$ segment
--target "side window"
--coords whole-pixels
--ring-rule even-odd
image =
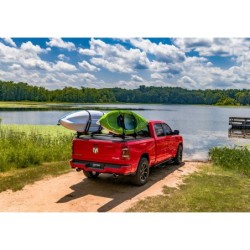
[[[166,124],[162,124],[163,126],[165,136],[166,135],[171,135],[172,133],[172,131],[170,127]]]
[[[160,137],[165,135],[164,132],[162,125],[163,124],[155,124],[154,127],[157,137]]]

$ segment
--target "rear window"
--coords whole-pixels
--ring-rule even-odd
[[[149,137],[150,135],[148,126],[146,126],[146,127],[142,129],[142,130],[137,133],[137,135],[144,137]]]

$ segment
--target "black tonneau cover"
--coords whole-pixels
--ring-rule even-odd
[[[124,136],[120,135],[104,134],[94,134],[90,135],[81,135],[76,138],[78,138],[86,140],[92,140],[90,139],[101,140],[107,140],[116,142],[120,142],[136,140],[140,140],[148,138],[152,138],[148,135],[141,135],[133,136],[128,135]]]

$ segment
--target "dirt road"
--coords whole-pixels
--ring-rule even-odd
[[[197,170],[203,164],[192,162],[186,162],[179,166],[169,165],[152,169],[150,174],[150,178],[147,184],[141,187],[133,186],[130,182],[128,177],[118,177],[116,178],[111,175],[101,174],[98,179],[89,179],[85,178],[82,172],[73,171],[55,178],[48,178],[26,186],[21,190],[16,192],[8,191],[0,193],[0,212],[63,212],[121,212],[132,206],[135,202],[148,196],[152,196],[161,194],[163,185],[174,187],[178,185],[182,180],[183,175],[189,174]]]

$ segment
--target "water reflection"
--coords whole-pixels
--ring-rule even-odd
[[[240,129],[230,128],[228,131],[228,137],[231,138],[243,138],[250,139],[250,130],[248,129]]]

